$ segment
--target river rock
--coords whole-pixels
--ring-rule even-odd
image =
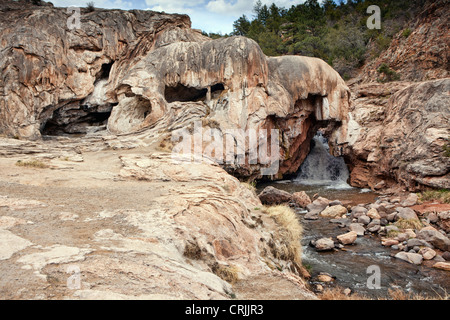
[[[398,259],[400,259],[416,265],[420,265],[422,263],[423,259],[422,255],[421,254],[406,252],[398,252],[394,257]]]
[[[394,213],[391,213],[386,216],[386,220],[390,222],[391,222],[395,221],[397,214],[397,212],[392,212]]]
[[[329,238],[322,238],[314,242],[314,245],[317,251],[326,251],[333,250],[335,246],[333,240]]]
[[[450,252],[448,251],[447,251],[443,253],[442,256],[444,259],[444,260],[449,261],[450,261]]]
[[[399,241],[394,239],[389,239],[390,238],[386,239],[382,239],[382,242],[381,242],[383,246],[392,247],[390,246],[398,245],[399,243]]]
[[[435,229],[430,227],[426,227],[424,228],[418,232],[417,237],[419,239],[424,240],[431,244],[435,247],[441,250],[445,251],[449,251],[450,249],[450,239]]]
[[[358,223],[351,223],[349,226],[349,230],[352,231],[356,232],[358,236],[363,236],[365,233],[365,229],[362,224]]]
[[[402,200],[401,205],[405,207],[414,206],[416,204],[417,204],[418,199],[418,195],[414,193],[410,193],[407,198],[403,201]]]
[[[439,219],[438,223],[439,227],[443,229],[445,232],[449,233],[450,231],[450,211],[444,211],[438,213],[438,219]]]
[[[400,233],[394,238],[400,242],[403,242],[408,240],[409,238],[408,234],[406,233],[402,233],[404,232]]]
[[[297,205],[303,208],[305,208],[310,204],[312,203],[310,197],[303,191],[299,191],[301,192],[294,192],[292,195],[292,201]]]
[[[291,201],[292,197],[290,193],[282,190],[276,189],[275,187],[271,186],[267,186],[258,196],[262,203],[267,205],[271,205],[285,203]]]
[[[351,215],[353,218],[357,218],[362,215],[364,215],[366,214],[368,210],[365,207],[361,206],[354,206],[351,211]]]
[[[437,223],[439,220],[439,218],[436,212],[430,212],[429,214],[428,212],[427,218],[429,222],[433,223]]]
[[[367,225],[371,222],[371,218],[366,215],[361,215],[357,218],[357,222],[362,224]]]
[[[377,209],[373,208],[372,208],[365,214],[372,219],[379,219],[381,218],[380,214],[379,214]]]
[[[333,205],[335,206],[330,206],[326,208],[321,212],[320,211],[320,216],[328,218],[333,218],[340,217],[345,214],[347,213],[347,209],[344,206],[340,205]]]
[[[341,204],[343,203],[339,200],[332,200],[331,202],[330,200],[329,206],[343,205]]]
[[[433,249],[426,247],[419,249],[418,253],[422,255],[425,260],[429,260],[433,259],[436,255],[436,251],[433,250]]]
[[[354,231],[350,231],[350,232],[337,236],[337,238],[339,241],[341,243],[345,245],[352,244],[356,241],[358,234]]]
[[[420,247],[424,246],[427,247],[432,248],[432,245],[427,242],[426,241],[414,238],[412,239],[407,240],[407,246],[408,248],[412,248],[416,246],[420,246]]]
[[[323,211],[327,206],[328,208],[329,201],[328,199],[321,197],[316,198],[311,204],[307,205],[307,210],[312,214],[318,214]]]
[[[417,220],[418,218],[414,210],[413,210],[409,208],[397,207],[396,210],[397,210],[397,214],[395,219],[397,220],[401,218],[402,219],[415,219]]]
[[[334,277],[331,275],[327,273],[322,272],[317,276],[317,280],[321,282],[326,282],[326,283],[334,281]]]
[[[372,233],[378,232],[381,230],[381,226],[380,224],[376,224],[370,225],[370,223],[367,227],[367,230]]]
[[[434,264],[433,267],[436,268],[447,271],[450,271],[450,262],[438,262]]]

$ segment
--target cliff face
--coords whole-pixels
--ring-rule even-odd
[[[345,122],[348,114],[349,90],[337,73],[321,59],[288,56],[275,58],[266,57],[254,41],[241,37],[212,40],[191,29],[189,17],[182,15],[169,15],[146,11],[96,10],[92,12],[81,12],[81,29],[68,30],[67,19],[71,16],[65,9],[48,6],[22,8],[2,2],[2,15],[0,40],[5,49],[0,52],[2,97],[0,115],[0,129],[7,135],[35,139],[47,134],[88,133],[102,131],[118,135],[144,133],[148,137],[161,137],[161,131],[167,132],[192,125],[196,121],[200,121],[205,129],[217,129],[223,135],[226,129],[265,130],[278,129],[281,148],[279,155],[280,169],[270,174],[279,176],[296,171],[308,152],[311,138],[319,127],[330,125],[330,133]],[[261,165],[252,163],[246,162],[225,164],[227,170],[241,176],[254,178],[260,176]],[[266,146],[267,141],[258,141],[258,147]],[[247,145],[243,151],[246,156],[251,152]]]
[[[450,84],[448,61],[449,43],[448,27],[449,23],[449,8],[445,1],[435,1],[428,4],[420,15],[416,17],[410,29],[399,32],[389,47],[379,58],[364,66],[359,77],[349,83],[352,93],[352,99],[348,129],[348,144],[343,150],[351,171],[351,184],[355,186],[382,189],[390,186],[399,185],[406,189],[413,191],[429,188],[450,188],[450,158],[444,153],[445,146],[449,144],[450,130],[449,88]],[[400,79],[405,80],[383,83],[378,81],[381,77],[377,70],[383,63],[396,72]]]

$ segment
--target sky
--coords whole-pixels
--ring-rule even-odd
[[[250,19],[253,15],[252,10],[256,0],[161,0],[49,0],[57,7],[66,7],[71,6],[86,7],[86,3],[92,1],[94,2],[95,7],[110,9],[115,8],[127,10],[132,9],[147,9],[157,11],[163,11],[167,13],[175,13],[186,14],[190,16],[192,23],[192,28],[199,29],[208,33],[214,32],[224,34],[233,32],[233,22],[244,14]],[[290,8],[293,5],[305,2],[305,0],[261,0],[262,4],[269,4],[274,3],[280,7]]]

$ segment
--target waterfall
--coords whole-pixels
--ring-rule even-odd
[[[343,158],[330,155],[328,143],[327,139],[319,131],[313,139],[313,145],[309,154],[301,166],[298,175],[293,181],[297,183],[307,185],[320,185],[335,189],[347,189],[352,187],[346,183],[349,177],[349,172]]]

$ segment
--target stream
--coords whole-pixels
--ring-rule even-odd
[[[366,235],[358,238],[353,245],[347,245],[342,249],[329,252],[317,252],[314,247],[309,245],[312,240],[324,237],[334,237],[349,231],[345,228],[341,228],[337,223],[330,223],[329,219],[308,220],[300,218],[304,229],[302,241],[303,253],[302,258],[303,264],[310,270],[312,287],[317,283],[313,280],[322,271],[335,277],[334,284],[373,299],[388,297],[388,289],[400,289],[405,292],[433,297],[442,296],[450,292],[450,278],[447,271],[440,270],[433,268],[427,263],[417,266],[392,257],[397,251],[382,246],[379,235]],[[315,194],[331,200],[340,200],[345,206],[349,205],[366,204],[375,202],[378,195],[370,190],[353,188],[346,183],[349,173],[343,159],[332,157],[329,153],[326,139],[318,134],[314,139],[311,152],[301,167],[296,178],[289,180],[257,184],[257,190],[259,194],[268,184],[291,193],[300,191],[304,191],[312,198]],[[379,282],[374,282],[374,272],[372,268],[379,270]],[[301,209],[297,209],[298,215],[302,216],[308,211]]]

